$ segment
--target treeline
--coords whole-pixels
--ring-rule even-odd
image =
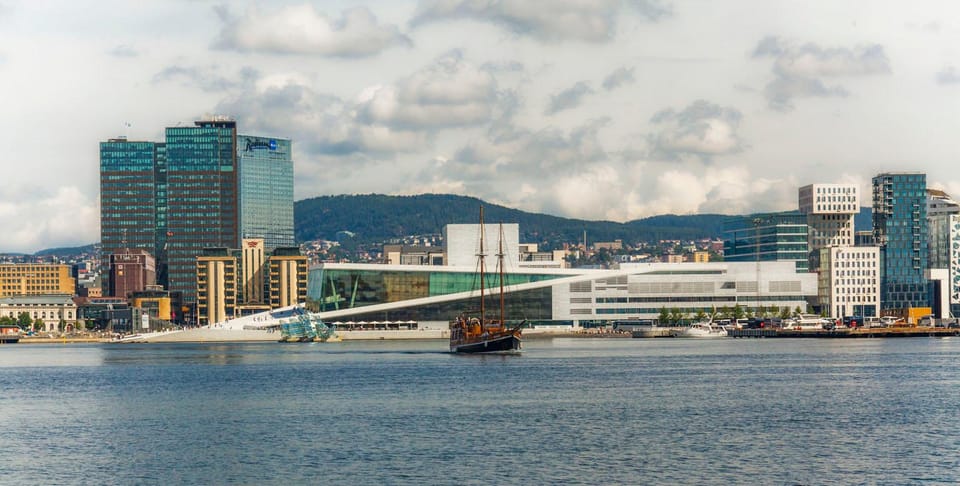
[[[564,243],[581,242],[585,231],[588,242],[621,240],[625,243],[652,242],[667,239],[687,240],[720,237],[722,215],[711,214],[682,216],[663,215],[622,223],[607,221],[588,221],[527,212],[487,203],[473,197],[431,194],[411,196],[394,196],[370,194],[327,196],[297,201],[294,210],[295,232],[298,242],[319,239],[335,240],[338,232],[348,231],[354,234],[354,239],[361,243],[378,243],[410,235],[440,234],[445,224],[472,224],[478,221],[480,205],[484,206],[485,220],[488,224],[501,223],[519,223],[521,242],[539,243],[547,249],[558,248]]]

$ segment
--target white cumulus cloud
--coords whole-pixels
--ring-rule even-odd
[[[361,93],[357,101],[358,117],[371,123],[378,123],[392,126],[421,128],[471,125],[489,121],[497,98],[497,84],[490,72],[479,68],[464,60],[460,51],[453,51],[436,59],[432,64],[392,85],[371,87]]]
[[[650,120],[659,130],[650,136],[651,154],[654,158],[675,159],[684,155],[694,155],[708,157],[739,152],[744,148],[744,143],[737,132],[742,115],[736,108],[724,107],[699,99],[681,111],[668,109],[658,113]]]
[[[410,40],[393,25],[380,24],[374,14],[363,6],[342,11],[340,18],[332,18],[318,11],[310,4],[283,7],[272,11],[264,11],[256,7],[248,8],[243,15],[235,17],[223,8],[220,12],[223,25],[214,47],[230,50],[293,54],[312,54],[336,57],[364,57],[374,55],[390,47],[410,44]]]
[[[0,247],[3,251],[30,253],[51,247],[81,246],[99,241],[99,210],[96,203],[74,186],[64,186],[51,193],[36,188],[13,191],[0,190]]]
[[[548,2],[537,2],[526,0],[422,0],[412,21],[414,25],[448,19],[470,19],[497,24],[521,35],[528,35],[545,40],[568,39],[596,42],[609,40],[615,33],[618,19],[628,5],[632,5],[640,15],[654,21],[668,14],[668,10],[655,1],[644,1],[626,2],[622,0],[555,0]]]

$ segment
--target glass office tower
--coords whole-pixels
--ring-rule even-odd
[[[108,256],[124,248],[145,250],[156,256],[157,248],[156,230],[158,217],[156,187],[157,174],[156,169],[158,160],[163,154],[158,152],[158,143],[142,141],[129,141],[123,137],[100,143],[100,195],[102,260],[100,266],[104,289],[109,288],[107,265]]]
[[[240,182],[240,238],[263,238],[265,251],[269,253],[280,247],[295,247],[293,210],[294,202],[293,162],[291,156],[291,140],[240,135],[238,139]]]
[[[184,303],[193,304],[196,300],[196,258],[207,247],[235,248],[239,246],[237,133],[235,120],[224,117],[215,117],[209,120],[196,121],[194,127],[170,127],[166,129],[166,227],[165,238],[168,290],[182,292]]]
[[[794,261],[798,272],[808,272],[807,216],[797,211],[731,217],[723,220],[724,261],[746,262],[751,261]]]
[[[928,230],[926,214],[926,184],[925,173],[882,173],[872,179],[873,193],[873,226],[875,239],[881,248],[881,308],[886,309],[904,309],[912,307],[928,307],[927,283],[924,273],[927,268],[928,250]]]

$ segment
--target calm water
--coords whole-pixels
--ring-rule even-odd
[[[0,484],[87,484],[198,483],[261,484],[321,483],[354,484],[935,484],[960,482],[960,338],[887,340],[669,340],[583,339],[527,340],[522,356],[457,356],[446,353],[443,341],[283,345],[273,344],[188,345],[0,345]]]

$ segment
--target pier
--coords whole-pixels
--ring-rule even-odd
[[[675,337],[683,329],[679,327],[667,327],[653,326],[639,329],[635,329],[631,331],[632,338],[652,338]]]
[[[937,337],[960,336],[960,329],[954,328],[930,327],[890,327],[886,328],[871,328],[849,329],[821,330],[766,329],[728,329],[728,337],[741,338],[881,338],[904,337]]]

